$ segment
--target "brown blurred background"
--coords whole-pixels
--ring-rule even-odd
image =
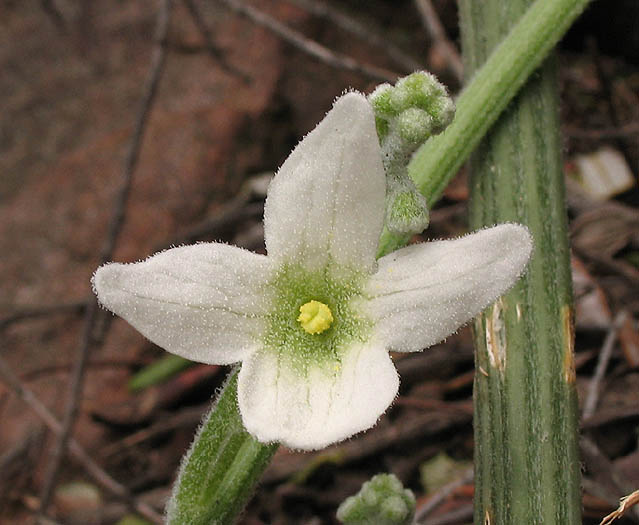
[[[422,67],[433,71],[455,94],[460,90],[456,8],[453,0],[421,1],[173,0],[165,35],[156,32],[163,1],[2,0],[0,6],[0,359],[61,420],[78,351],[86,350],[88,362],[73,435],[99,465],[136,497],[161,511],[177,465],[210,398],[223,379],[225,370],[199,365],[175,375],[165,384],[132,394],[126,384],[134,372],[165,354],[124,323],[99,310],[90,323],[88,345],[82,342],[90,295],[90,279],[108,239],[115,242],[108,259],[133,262],[169,245],[202,240],[221,240],[262,251],[261,211],[265,182],[299,139],[319,121],[337,95],[350,88],[369,92],[380,82]],[[638,419],[639,415],[639,339],[636,322],[639,311],[639,191],[639,4],[634,0],[600,1],[593,4],[560,47],[562,110],[573,244],[577,302],[577,361],[584,394],[588,388],[604,341],[620,311],[624,313],[589,431],[603,462],[584,459],[588,482],[584,499],[587,523],[597,523],[627,487],[639,487]],[[242,523],[333,523],[336,505],[376,471],[394,471],[422,502],[439,489],[427,486],[429,460],[442,454],[463,470],[472,458],[470,395],[472,390],[472,349],[467,329],[427,353],[396,360],[402,373],[402,396],[376,429],[325,454],[303,455],[280,450]],[[6,379],[0,382],[0,524],[29,523],[38,510],[56,439],[39,417],[8,388]],[[55,478],[48,514],[58,523],[118,523],[132,508],[94,480],[80,460],[65,460]],[[629,183],[601,198],[578,186],[581,154],[597,153],[604,147],[612,149],[631,175]],[[467,193],[463,171],[438,207],[426,237],[450,236],[464,232]],[[473,483],[468,481],[446,498],[422,523],[468,523]],[[115,237],[108,231],[119,202],[125,203],[122,228]],[[140,144],[139,160],[129,171],[126,158],[132,144]],[[148,78],[156,72],[157,90],[149,99]],[[131,187],[125,202],[118,197],[129,174]],[[147,118],[140,118],[145,98],[151,101]],[[136,142],[138,125],[145,131]]]

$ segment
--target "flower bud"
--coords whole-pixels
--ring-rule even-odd
[[[392,474],[378,474],[369,481],[364,483],[359,493],[346,499],[340,506],[337,512],[337,519],[341,522],[348,525],[364,525],[374,523],[378,525],[409,525],[413,520],[415,509],[415,497],[410,489],[404,489],[400,481]]]
[[[404,234],[408,233],[413,234],[420,233],[429,225],[429,214],[425,197],[418,191],[410,178],[408,178],[389,190],[391,194],[387,195],[386,226],[390,232],[398,234]]]
[[[377,131],[382,150],[387,183],[386,204],[386,226],[392,232],[401,235],[419,233],[428,225],[428,211],[425,198],[421,195],[408,175],[407,165],[412,154],[431,136],[440,132],[450,123],[454,114],[454,105],[445,88],[434,76],[426,72],[415,72],[401,79],[393,86],[386,83],[378,86],[368,98],[374,110]]]

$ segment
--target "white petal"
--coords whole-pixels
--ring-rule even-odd
[[[424,243],[403,248],[380,259],[377,273],[369,281],[365,291],[372,298],[362,306],[376,323],[376,335],[386,343],[388,348],[399,351],[416,351],[441,341],[495,300],[514,284],[527,264],[532,248],[532,239],[526,228],[515,224],[504,224],[452,240]]]
[[[94,289],[102,305],[123,318],[154,343],[173,353],[195,361],[213,364],[226,364],[239,361],[256,348],[256,341],[263,329],[263,314],[266,310],[264,284],[268,277],[271,265],[267,258],[232,246],[213,243],[204,243],[171,249],[157,254],[142,262],[133,264],[108,264],[99,268],[93,278]]]
[[[337,100],[333,108],[314,130],[305,137],[284,163],[270,185],[265,210],[265,237],[268,254],[281,261],[300,263],[310,270],[322,269],[331,262],[361,270],[372,271],[384,214],[385,180],[381,153],[371,106],[362,94],[348,93]]]
[[[399,383],[397,373],[387,352],[380,344],[365,344],[357,343],[346,350],[339,368],[335,364],[323,369],[318,366],[311,367],[306,375],[295,369],[284,359],[279,359],[276,353],[268,350],[258,351],[243,362],[239,377],[238,390],[239,405],[244,424],[250,433],[263,442],[278,441],[291,448],[309,450],[320,449],[373,426],[395,397]]]

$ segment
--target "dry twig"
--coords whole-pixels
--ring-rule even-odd
[[[66,362],[57,364],[49,365],[33,369],[28,372],[21,375],[21,379],[28,382],[33,381],[46,376],[59,373],[68,373],[74,368],[75,362]],[[120,358],[114,359],[91,360],[87,365],[93,369],[102,369],[106,368],[119,369],[125,368],[136,369],[148,364],[148,361],[139,359],[127,359]]]
[[[421,16],[423,25],[432,41],[434,48],[441,53],[445,60],[450,71],[461,85],[463,78],[463,65],[459,54],[455,47],[450,41],[447,36],[444,28],[430,0],[415,0],[416,7]]]
[[[412,72],[418,70],[423,69],[423,64],[408,55],[392,43],[385,37],[371,30],[371,28],[365,26],[355,19],[327,3],[314,0],[288,0],[307,11],[315,16],[329,20],[332,24],[364,41],[370,45],[383,49],[386,54],[407,72]]]
[[[447,513],[427,521],[422,525],[453,525],[473,517],[473,505],[470,503],[454,509]]]
[[[472,401],[445,401],[434,399],[405,396],[399,396],[394,403],[397,406],[411,407],[424,410],[460,412],[460,413],[472,415],[473,411]]]
[[[639,271],[631,264],[622,260],[600,255],[593,250],[583,250],[575,247],[575,252],[579,255],[604,271],[612,273],[620,276],[631,283],[631,285],[636,286],[639,282]]]
[[[98,465],[74,438],[70,437],[68,441],[68,449],[71,455],[84,467],[87,472],[95,481],[112,494],[126,501],[139,513],[154,523],[162,523],[162,518],[150,506],[135,499],[124,486],[115,480]],[[64,430],[62,423],[58,421],[48,408],[41,402],[33,392],[22,384],[19,379],[11,370],[1,357],[0,360],[0,377],[3,381],[21,400],[27,404],[46,425],[53,432],[60,437]]]
[[[610,514],[603,518],[600,525],[608,525],[618,518],[622,516],[632,507],[639,504],[639,489],[620,499],[620,503],[619,508]]]
[[[159,251],[173,246],[192,243],[200,240],[204,237],[219,237],[224,230],[236,224],[241,221],[249,219],[259,219],[263,214],[264,202],[243,204],[233,201],[218,214],[210,218],[208,218],[196,224],[184,233],[172,239],[157,246],[155,251]]]
[[[582,419],[588,419],[593,415],[597,404],[600,388],[600,384],[603,378],[612,353],[617,336],[618,330],[625,321],[627,317],[627,312],[622,310],[615,317],[602,346],[595,372],[589,385],[588,392],[584,405],[582,413]]]
[[[58,30],[62,32],[66,29],[65,21],[57,6],[55,4],[53,0],[40,0],[40,4],[43,10],[49,17]]]
[[[142,101],[136,120],[135,127],[125,159],[121,185],[115,199],[114,209],[108,233],[100,254],[100,264],[104,264],[111,258],[119,233],[124,222],[126,205],[130,191],[133,175],[137,164],[146,126],[166,60],[166,46],[171,6],[171,0],[162,0],[158,14],[156,32],[156,41]],[[95,297],[91,294],[89,298],[75,367],[71,381],[71,385],[62,425],[62,430],[58,435],[45,477],[40,500],[40,515],[45,514],[51,498],[61,464],[77,415],[89,355],[93,341],[92,336],[99,310]]]
[[[587,419],[582,419],[581,429],[585,431],[616,422],[620,422],[626,420],[633,420],[639,418],[639,406],[635,405],[615,407],[595,412],[592,416]]]
[[[604,97],[603,98],[609,109],[609,113],[613,124],[617,127],[621,126],[626,116],[625,112],[613,102],[614,94],[613,78],[611,77],[603,63],[603,58],[598,48],[595,40],[592,37],[588,42],[595,67],[597,76],[601,84]],[[636,143],[636,139],[626,135],[623,135],[613,140],[617,147],[624,155],[627,160],[633,159],[632,151]],[[637,166],[633,166],[633,170],[637,170]],[[636,103],[637,97],[632,101]]]
[[[563,126],[563,132],[571,138],[580,139],[600,140],[611,139],[619,139],[628,138],[633,135],[639,135],[639,122],[632,122],[627,124],[616,126],[597,129],[584,129],[574,126]]]
[[[581,454],[588,470],[592,472],[594,476],[598,475],[603,478],[604,483],[603,487],[607,494],[615,498],[619,498],[622,494],[627,494],[632,490],[629,486],[628,482],[611,461],[605,456],[594,442],[586,437],[582,437],[580,441],[580,446]],[[633,508],[634,512],[630,513],[629,517],[639,524],[639,509]],[[603,493],[599,496],[606,496]]]
[[[361,74],[371,79],[394,82],[399,75],[393,72],[373,66],[362,64],[350,57],[336,53],[315,41],[308,38],[268,15],[238,0],[221,0],[227,7],[236,13],[249,19],[254,23],[267,29],[298,49],[333,67]]]
[[[447,484],[441,488],[434,494],[430,498],[425,504],[418,508],[415,517],[415,522],[420,523],[434,510],[448,497],[458,488],[472,481],[474,477],[474,468],[470,467],[457,479]]]
[[[194,0],[182,0],[189,13],[193,21],[200,33],[205,43],[205,47],[210,55],[221,67],[225,71],[240,78],[246,84],[250,83],[251,77],[228,62],[223,52],[215,45],[211,32],[205,23],[202,15],[197,5]]]
[[[460,412],[432,412],[395,420],[392,425],[385,425],[379,424],[374,430],[364,434],[356,440],[347,441],[318,452],[302,455],[280,457],[276,456],[266,471],[262,479],[264,483],[271,483],[285,479],[297,473],[305,470],[309,464],[318,462],[325,458],[337,458],[340,464],[352,463],[380,453],[387,448],[393,446],[399,446],[407,442],[428,437],[469,423],[472,418],[472,414]]]
[[[210,411],[210,402],[204,405],[183,409],[173,415],[163,418],[149,427],[145,428],[133,433],[122,439],[115,442],[104,448],[101,452],[101,456],[108,457],[121,453],[125,450],[133,447],[145,441],[179,428],[194,426],[201,422],[208,409]]]
[[[56,304],[48,306],[42,306],[27,308],[13,312],[0,320],[0,331],[4,330],[10,325],[23,320],[36,319],[53,315],[76,313],[80,313],[84,311],[87,305],[86,301],[76,301],[78,302]]]

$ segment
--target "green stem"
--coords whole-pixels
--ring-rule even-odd
[[[576,525],[581,523],[580,474],[577,449],[578,425],[572,338],[572,293],[558,118],[557,79],[555,61],[551,57],[531,78],[490,130],[471,158],[471,193],[470,222],[473,229],[508,221],[526,224],[533,235],[535,248],[525,276],[512,290],[475,320],[476,367],[474,400],[475,408],[475,523],[514,524]],[[508,25],[520,18],[530,0],[459,0],[464,59],[468,75],[479,68],[501,38]]]
[[[237,405],[237,369],[232,374],[198,432],[190,449],[184,459],[167,510],[167,522],[171,525],[225,525],[233,522],[244,507],[261,475],[278,447],[277,444],[265,445],[257,441],[244,429]]]
[[[488,130],[531,74],[540,64],[589,2],[589,0],[536,0],[472,78],[457,100],[457,111],[453,121],[444,132],[430,139],[418,150],[409,166],[409,173],[431,207],[441,196],[444,189]],[[408,242],[406,237],[393,235],[385,230],[380,241],[379,254],[387,254]],[[501,14],[496,13],[496,21],[500,21]],[[478,5],[485,0],[477,0]]]

